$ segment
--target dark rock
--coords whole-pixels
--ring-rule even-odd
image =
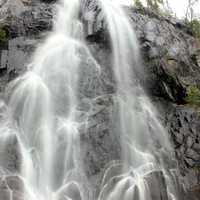
[[[36,39],[41,38],[43,33],[50,30],[52,26],[52,5],[42,3],[38,1],[26,0],[18,0],[15,2],[9,0],[5,0],[0,7],[0,12],[2,15],[0,18],[1,19],[0,26],[4,28],[7,32],[8,38],[4,43],[0,42],[0,91],[2,92],[8,82],[12,80],[20,74],[24,72],[26,69],[27,64],[31,61],[30,56],[33,52],[37,43]]]
[[[130,172],[125,174],[121,174],[114,176],[108,181],[106,183],[103,188],[100,195],[100,199],[105,200],[109,198],[111,194],[114,198],[118,200],[125,199],[129,199],[140,200],[142,194],[145,199],[164,200],[168,200],[168,194],[167,192],[165,179],[163,173],[159,171],[150,173],[144,176],[143,179],[140,176],[141,180],[137,179],[137,174],[133,173],[135,172],[130,171]],[[142,187],[142,184],[145,184],[145,187]]]
[[[187,106],[177,106],[173,105],[172,108],[167,111],[166,120],[167,126],[169,130],[170,136],[175,148],[177,158],[181,172],[184,178],[183,178],[182,182],[184,182],[185,187],[189,189],[189,188],[194,187],[194,186],[199,184],[198,176],[200,176],[200,172],[198,170],[194,170],[198,167],[197,164],[200,160],[200,151],[199,153],[200,143],[199,131],[200,127],[200,117],[199,113],[196,112],[194,108],[191,108]]]
[[[21,149],[18,138],[17,137],[14,133],[9,133],[10,130],[5,130],[7,129],[6,126],[3,130],[5,131],[4,135],[1,136],[0,147],[1,151],[0,152],[0,160],[1,170],[2,170],[9,173],[20,173],[21,171],[22,157],[21,153]]]
[[[56,199],[60,200],[64,200],[70,198],[68,199],[75,200],[82,200],[82,197],[80,189],[78,185],[78,183],[74,182],[72,182],[65,185],[65,186],[58,191],[56,195],[57,197]]]
[[[165,178],[162,172],[160,171],[156,172],[153,172],[145,176],[151,196],[152,199],[157,200],[168,200],[167,187],[165,180]]]
[[[26,199],[24,191],[24,183],[20,177],[16,176],[4,176],[0,178],[0,200],[5,200],[9,199],[18,200],[22,200]]]
[[[1,85],[0,87],[0,91],[3,91],[7,83],[12,80],[20,74],[21,74],[25,71],[27,67],[26,66],[30,61],[30,56],[33,51],[35,47],[36,41],[32,39],[30,39],[23,37],[16,37],[18,38],[10,39],[7,43],[7,45],[2,48],[1,47],[0,56],[0,77],[1,77],[0,81]]]
[[[102,177],[99,175],[103,173],[102,169],[104,169],[108,163],[114,160],[120,160],[120,148],[118,136],[114,134],[116,127],[114,127],[115,122],[114,116],[115,116],[113,108],[113,98],[110,94],[110,96],[103,96],[93,100],[92,104],[89,110],[83,118],[84,120],[87,115],[87,120],[85,126],[81,127],[81,158],[83,158],[83,165],[87,176],[92,183],[92,187],[95,189],[99,189],[99,185]]]
[[[29,37],[33,36],[35,37],[44,32],[44,31],[48,31],[52,26],[52,8],[51,4],[49,4],[41,3],[37,1],[33,4],[27,0],[25,1],[19,0],[12,2],[14,1],[7,0],[0,8],[0,12],[3,16],[0,15],[1,22],[0,25],[4,27],[8,30],[10,39],[11,38],[20,37],[24,36]]]

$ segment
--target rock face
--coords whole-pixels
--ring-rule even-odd
[[[169,135],[175,148],[175,152],[179,163],[182,180],[188,193],[187,200],[191,199],[198,200],[200,189],[199,190],[200,179],[200,115],[195,109],[185,104],[186,88],[191,85],[195,85],[200,88],[200,61],[199,45],[186,27],[179,21],[162,17],[148,11],[129,8],[125,8],[136,31],[136,34],[140,42],[144,71],[143,77],[141,77],[141,83],[157,108],[160,112],[160,117],[166,127],[169,131]],[[86,173],[89,178],[94,185],[98,185],[100,180],[94,181],[109,161],[115,160],[119,159],[119,155],[120,149],[115,137],[111,132],[117,127],[112,127],[112,121],[107,120],[112,111],[112,105],[114,100],[112,95],[115,90],[115,85],[110,72],[110,68],[111,62],[110,57],[111,53],[108,41],[108,37],[104,28],[96,22],[96,27],[91,27],[89,22],[86,32],[86,39],[90,49],[95,58],[103,67],[101,75],[98,79],[88,74],[88,69],[83,69],[83,76],[88,76],[88,82],[79,91],[84,91],[84,95],[80,94],[83,100],[80,109],[89,110],[91,105],[88,104],[88,99],[94,99],[92,108],[90,126],[89,131],[81,134],[81,139],[83,147],[83,156]],[[14,2],[10,0],[5,0],[0,3],[0,29],[6,30],[6,38],[2,41],[0,38],[0,92],[3,93],[8,82],[26,70],[27,65],[31,60],[30,56],[33,52],[37,43],[41,42],[48,31],[50,31],[52,26],[52,18],[54,11],[52,1],[47,1],[19,0]],[[93,65],[88,60],[86,66]],[[95,98],[100,95],[102,96],[96,100]],[[96,93],[90,93],[95,89]],[[102,17],[96,16],[98,20]]]
[[[200,88],[199,47],[198,41],[193,37],[187,27],[179,21],[175,19],[168,19],[157,15],[146,10],[141,10],[130,8],[125,8],[129,16],[140,42],[144,71],[143,77],[140,78],[141,83],[157,108],[160,112],[160,117],[164,125],[169,131],[169,135],[174,146],[181,173],[182,183],[184,183],[185,189],[191,191],[192,191],[194,187],[197,194],[199,185],[200,169],[199,171],[200,159],[200,154],[199,149],[200,145],[199,130],[199,114],[195,109],[185,103],[186,91],[187,87],[194,85]],[[97,47],[102,47],[99,49],[109,49],[104,44],[107,37],[108,37],[104,27],[99,25],[102,18],[96,17],[96,26],[92,29],[94,31],[88,30],[89,35],[87,38],[93,47],[95,42]],[[98,53],[97,51],[93,54],[98,61]],[[190,193],[189,199],[193,198]],[[194,199],[199,198],[194,195]]]
[[[148,92],[154,96],[159,97],[163,97],[168,100],[172,102],[179,103],[183,103],[185,95],[185,89],[188,85],[192,85],[197,84],[199,87],[199,77],[195,75],[200,72],[199,66],[192,60],[192,56],[197,50],[195,45],[196,43],[194,38],[187,34],[183,28],[180,28],[180,22],[173,21],[169,21],[158,16],[153,16],[150,14],[143,15],[135,10],[136,14],[132,14],[133,10],[130,14],[132,20],[137,34],[141,42],[141,50],[143,54],[145,69],[147,77],[145,77],[144,81],[144,85]]]
[[[0,4],[0,29],[6,31],[6,35],[4,41],[0,40],[0,75],[1,79],[0,82],[1,84],[0,89],[1,93],[4,90],[6,83],[14,78],[25,70],[26,70],[27,65],[30,61],[30,56],[34,49],[39,39],[43,38],[42,34],[49,30],[52,25],[52,12],[51,5],[43,3],[39,3],[38,1],[23,1],[19,0],[14,2],[7,0]]]
[[[0,199],[9,199],[22,200],[30,197],[26,197],[23,195],[24,185],[23,181],[20,177],[16,176],[8,176],[0,179],[0,190],[1,196],[0,194]]]

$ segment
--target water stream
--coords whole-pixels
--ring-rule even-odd
[[[36,50],[25,74],[12,82],[8,87],[7,92],[6,103],[1,102],[1,153],[5,152],[9,144],[17,146],[12,147],[16,153],[19,164],[9,169],[10,162],[6,158],[0,157],[1,175],[5,179],[7,191],[4,195],[10,200],[26,199],[35,200],[89,200],[86,194],[82,177],[78,175],[84,172],[84,167],[79,163],[81,150],[80,139],[80,130],[83,124],[87,123],[87,119],[77,120],[77,108],[80,102],[79,85],[83,57],[82,52],[95,63],[94,68],[100,73],[101,67],[92,55],[84,39],[84,25],[81,19],[82,5],[88,1],[70,0],[62,0],[57,5],[57,13],[52,31],[41,45]],[[117,129],[116,135],[119,135],[122,153],[120,162],[110,164],[106,170],[99,188],[100,192],[96,199],[101,200],[160,200],[164,198],[171,200],[176,199],[176,193],[173,188],[164,159],[172,150],[166,131],[157,118],[157,113],[138,82],[138,74],[142,73],[141,67],[139,47],[133,28],[121,6],[117,1],[100,0],[95,2],[101,10],[102,15],[108,29],[112,51],[112,70],[116,85],[117,119],[116,123]],[[24,185],[17,194],[13,192],[8,181],[17,175],[17,185]],[[80,180],[76,181],[78,176]],[[161,192],[163,188],[167,189]]]

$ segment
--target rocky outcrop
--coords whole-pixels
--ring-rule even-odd
[[[24,189],[24,185],[23,181],[20,177],[16,176],[7,176],[5,177],[1,177],[0,180],[0,197],[2,200],[5,199],[9,199],[22,200],[30,197],[25,197],[23,193]]]
[[[186,190],[190,191],[189,198],[194,194],[194,200],[198,199],[200,169],[199,171],[200,153],[200,120],[198,111],[185,103],[186,90],[188,86],[195,85],[200,88],[200,60],[199,45],[185,25],[181,22],[175,19],[169,19],[148,11],[129,8],[125,8],[136,31],[137,36],[140,42],[144,71],[144,76],[140,78],[141,83],[160,112],[160,117],[167,129],[168,128],[170,137],[174,145],[177,158],[180,167],[181,175]],[[80,106],[80,113],[84,113],[92,108],[89,118],[89,131],[86,133],[82,132],[81,138],[83,145],[83,151],[84,163],[87,175],[94,184],[98,185],[100,180],[94,181],[109,161],[119,159],[119,146],[112,131],[117,127],[112,127],[112,121],[108,120],[109,115],[113,113],[112,106],[114,100],[112,96],[115,90],[114,83],[110,70],[111,60],[109,59],[111,52],[108,41],[108,37],[104,27],[97,23],[95,27],[91,27],[89,22],[87,25],[86,39],[92,54],[103,67],[101,73],[97,79],[98,68],[91,68],[94,64],[92,60],[87,60],[83,68],[83,77],[88,79],[88,82],[79,89],[85,93],[80,95],[83,100]],[[19,0],[14,2],[10,0],[5,0],[0,3],[0,29],[6,30],[6,40],[0,41],[0,92],[3,92],[8,82],[25,71],[37,43],[42,41],[44,37],[52,26],[52,16],[54,11],[52,1],[39,1]],[[94,99],[91,105],[87,99]],[[93,76],[87,73],[89,69]],[[96,17],[101,21],[101,17]],[[95,94],[91,92],[95,89]],[[97,95],[101,97],[96,99]]]
[[[176,155],[179,165],[182,178],[181,180],[184,185],[189,191],[193,191],[193,189],[199,187],[200,181],[200,172],[199,168],[200,164],[200,137],[199,133],[200,129],[200,118],[199,114],[197,110],[188,106],[178,105],[174,105],[167,108],[169,109],[165,112],[166,114],[166,124],[168,128],[171,139],[173,141],[173,145],[175,149]],[[195,192],[197,193],[197,188]]]
[[[0,29],[6,31],[6,35],[3,41],[0,40],[0,81],[1,85],[0,88],[0,92],[2,92],[8,82],[26,70],[27,64],[31,61],[30,57],[39,39],[42,40],[43,36],[52,26],[52,5],[39,2],[40,1],[20,1],[22,0],[14,1],[6,0],[1,3],[0,8]]]
[[[199,79],[200,77],[196,76],[200,71],[199,67],[192,59],[192,55],[197,51],[196,44],[196,40],[190,35],[180,25],[180,21],[170,21],[167,19],[155,15],[151,16],[148,12],[146,15],[142,14],[136,10],[136,14],[131,14],[135,11],[133,10],[130,14],[132,20],[138,37],[141,42],[141,49],[143,56],[146,74],[147,75],[144,80],[144,85],[148,93],[154,96],[167,98],[169,101],[177,103],[183,103],[185,95],[185,90],[188,85],[199,85]]]

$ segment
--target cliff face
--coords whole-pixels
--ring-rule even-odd
[[[136,10],[131,10],[130,15],[132,20],[137,34],[141,44],[141,50],[145,68],[145,76],[143,82],[147,92],[151,97],[163,118],[163,122],[168,129],[169,135],[174,146],[177,159],[187,188],[192,188],[199,183],[199,171],[194,169],[199,168],[200,154],[199,116],[197,108],[193,108],[185,103],[186,89],[191,86],[196,85],[199,89],[200,85],[200,66],[198,60],[199,54],[198,43],[190,34],[189,30],[180,22],[176,20],[169,20],[148,12],[144,14]]]
[[[189,193],[188,199],[198,199],[200,179],[200,117],[199,113],[196,109],[185,103],[186,91],[187,87],[195,85],[200,89],[200,67],[199,58],[200,56],[198,43],[183,24],[176,20],[168,19],[147,11],[130,8],[124,8],[126,9],[135,30],[140,43],[144,72],[140,79],[143,86],[155,105],[159,112],[159,116],[168,131],[171,140],[174,146],[181,174],[179,175],[186,188]],[[87,110],[89,105],[87,100],[92,98],[92,104],[95,109],[91,114],[91,127],[87,133],[83,132],[81,136],[82,146],[82,154],[87,175],[91,181],[98,185],[100,180],[94,181],[109,161],[115,160],[119,159],[120,149],[116,137],[112,134],[115,128],[112,124],[108,117],[112,111],[115,89],[114,82],[110,70],[110,63],[111,51],[107,42],[108,38],[105,29],[99,25],[97,20],[96,27],[86,30],[87,34],[86,39],[92,53],[96,59],[103,67],[101,75],[96,80],[95,73],[90,71],[89,66],[93,63],[85,63],[82,74],[88,80],[80,90],[83,98],[81,108]],[[28,64],[31,60],[31,56],[37,44],[43,41],[44,38],[52,28],[52,18],[54,11],[52,1],[45,1],[17,0],[19,1],[4,0],[0,5],[0,29],[7,33],[0,41],[0,91],[3,95],[7,83],[26,70]],[[96,94],[90,92],[95,88]],[[94,98],[100,95],[102,95],[98,98]]]
[[[1,2],[0,7],[0,30],[5,32],[6,34],[4,38],[0,39],[0,47],[1,51],[0,56],[1,57],[0,64],[0,68],[1,84],[0,88],[2,92],[7,82],[11,80],[19,74],[26,70],[27,65],[30,60],[30,56],[39,40],[43,38],[42,34],[49,30],[52,24],[51,20],[52,18],[52,12],[51,5],[36,1],[30,1],[26,0],[22,1],[21,0],[17,1],[5,1]]]
[[[169,136],[174,147],[176,156],[180,170],[180,175],[178,175],[185,186],[186,190],[193,191],[194,197],[198,199],[199,195],[198,191],[199,183],[200,141],[199,129],[200,127],[198,108],[190,105],[185,102],[187,88],[194,85],[200,88],[199,42],[193,37],[189,29],[180,21],[176,19],[170,19],[158,15],[147,10],[141,10],[130,8],[125,8],[127,13],[130,17],[130,19],[136,32],[137,37],[140,43],[141,57],[144,66],[142,77],[139,73],[141,83],[155,106],[159,112],[160,116],[159,116],[167,130],[168,130]],[[95,25],[92,32],[90,29],[88,38],[93,49],[97,49],[92,53],[100,63],[107,57],[105,56],[98,57],[102,54],[99,49],[108,49],[105,44],[108,37],[106,34],[105,27],[101,27],[97,16]],[[193,199],[192,195],[186,198]],[[94,48],[95,44],[98,48]]]

